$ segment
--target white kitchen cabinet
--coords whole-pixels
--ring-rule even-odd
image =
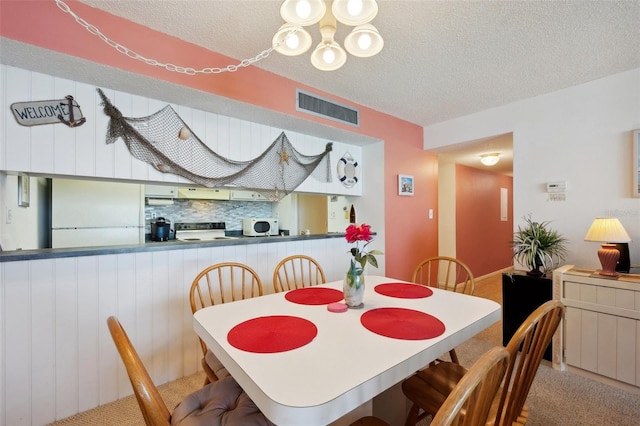
[[[243,190],[231,190],[230,195],[230,200],[241,201],[270,201],[268,198],[261,194],[253,191]]]
[[[145,197],[150,198],[164,198],[169,199],[177,197],[178,189],[176,186],[158,185],[145,185]]]
[[[178,199],[190,199],[213,200],[230,200],[230,195],[228,190],[213,188],[205,188],[187,187],[182,188],[178,188]]]
[[[564,362],[566,366],[578,368],[604,377],[635,386],[640,386],[640,274],[622,274],[616,278],[609,278],[598,275],[597,271],[577,268],[569,268],[557,274],[561,300],[567,308],[564,324]]]

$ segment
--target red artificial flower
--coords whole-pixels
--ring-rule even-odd
[[[349,251],[353,257],[351,264],[352,269],[356,268],[355,263],[359,264],[359,268],[363,269],[367,262],[376,267],[378,266],[377,261],[374,255],[383,254],[381,251],[375,250],[369,252],[363,251],[372,239],[372,233],[370,225],[364,224],[360,225],[350,224],[345,231],[345,239],[350,243],[356,243],[356,246],[351,248]],[[361,240],[365,242],[361,249],[358,245]]]
[[[350,224],[346,229],[346,233],[345,238],[350,243],[354,243],[358,241],[370,241],[372,238],[372,233],[370,225],[364,224],[358,226],[354,224]]]

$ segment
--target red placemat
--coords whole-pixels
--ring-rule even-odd
[[[393,338],[407,340],[422,340],[436,337],[444,333],[445,327],[442,321],[428,314],[419,311],[403,308],[393,308],[377,308],[364,313],[361,317],[361,322],[364,327],[373,332],[380,335]]]
[[[341,301],[344,297],[343,292],[332,288],[314,287],[309,287],[305,288],[302,288],[290,291],[285,294],[285,298],[289,301],[295,303],[307,305],[323,305]]]
[[[422,285],[406,283],[386,283],[384,284],[379,284],[374,288],[377,293],[391,297],[412,299],[419,298],[425,298],[431,296],[434,292],[426,286]]]
[[[317,334],[317,327],[311,322],[302,318],[291,316],[264,316],[245,321],[235,326],[228,332],[227,339],[232,346],[245,351],[260,353],[271,353],[289,351],[305,345],[313,340]]]

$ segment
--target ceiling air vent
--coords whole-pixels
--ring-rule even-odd
[[[297,110],[305,112],[314,115],[357,127],[359,127],[359,111],[353,108],[344,106],[328,100],[298,90],[296,91],[297,99]]]

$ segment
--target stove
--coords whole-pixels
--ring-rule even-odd
[[[205,241],[228,240],[235,239],[237,238],[225,236],[225,231],[226,227],[225,222],[203,222],[199,223],[175,223],[175,239],[182,241]]]

